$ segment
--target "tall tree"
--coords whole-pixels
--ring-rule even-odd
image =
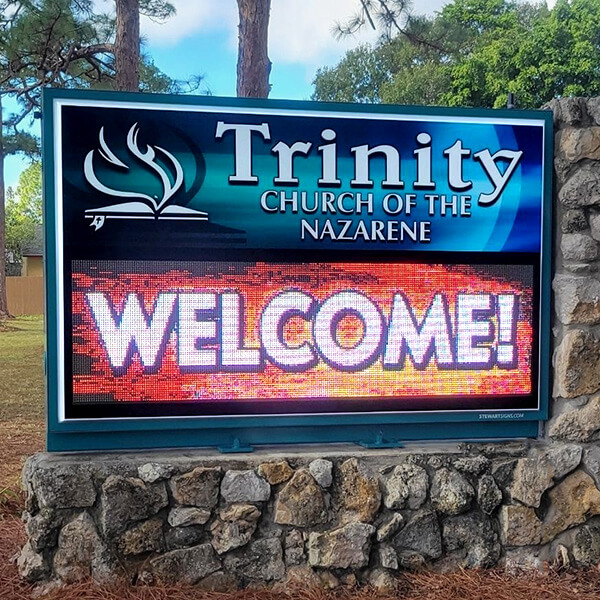
[[[174,6],[167,0],[115,0],[115,31],[114,54],[116,77],[115,86],[118,91],[140,91],[140,70],[142,66],[140,59],[140,14],[146,15],[157,21],[163,21],[174,13]]]
[[[139,87],[140,38],[139,0],[116,0],[116,19],[115,52],[116,89],[120,91],[137,91]]]
[[[381,32],[381,38],[388,40],[398,34],[414,44],[438,49],[442,49],[432,38],[422,35],[417,28],[413,27],[414,18],[411,14],[412,0],[360,0],[358,11],[344,23],[337,23],[335,30],[338,37],[353,35],[361,29],[368,26]]]
[[[264,98],[268,97],[270,90],[269,78],[271,67],[271,63],[268,56],[268,32],[271,0],[237,0],[239,16],[238,57],[237,70],[237,96],[242,97],[251,97]]]
[[[68,86],[80,81],[87,85],[103,78],[107,69],[104,56],[108,48],[101,41],[99,32],[105,24],[93,20],[90,0],[23,0],[19,1],[1,0],[0,5],[0,207],[0,317],[8,315],[5,275],[5,202],[4,161],[6,156],[18,151],[35,152],[37,148],[36,140],[20,128],[22,124],[34,108],[38,106],[41,88],[51,83]],[[7,115],[3,105],[5,96],[12,97],[15,112]]]
[[[49,85],[64,87],[111,87],[115,79],[115,44],[111,41],[115,36],[115,21],[102,14],[95,13],[93,0],[0,0],[0,113],[1,117],[0,140],[0,318],[8,314],[6,295],[5,268],[5,207],[4,160],[7,155],[16,152],[35,152],[37,144],[35,139],[20,127],[40,104],[41,89]],[[141,71],[145,78],[141,84],[143,88],[153,91],[178,90],[178,84],[164,75],[147,59],[142,59]],[[163,0],[140,0],[140,7],[159,19],[172,13],[173,7]],[[8,115],[2,109],[2,98],[12,97],[15,113]],[[137,44],[139,57],[139,34]]]
[[[6,247],[8,255],[6,262],[7,274],[20,275],[23,249],[35,239],[39,228],[42,224],[42,170],[40,161],[33,161],[20,175],[16,190],[7,189],[6,214]],[[13,270],[9,274],[9,268]]]

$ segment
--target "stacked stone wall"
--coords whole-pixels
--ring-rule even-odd
[[[549,103],[555,122],[553,366],[551,417],[539,440],[491,444],[451,444],[369,452],[350,445],[266,451],[232,457],[200,450],[126,454],[37,455],[29,460],[23,472],[28,501],[24,515],[28,540],[18,561],[22,576],[33,582],[70,582],[91,577],[103,583],[118,578],[141,583],[181,583],[219,590],[255,584],[286,582],[292,579],[331,586],[364,582],[387,588],[399,570],[427,568],[442,570],[495,567],[539,567],[548,562],[586,566],[600,563],[600,235],[600,99],[569,98]]]

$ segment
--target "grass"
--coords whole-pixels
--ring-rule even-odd
[[[398,576],[397,590],[384,594],[368,587],[338,589],[331,591],[303,586],[280,586],[273,589],[251,589],[233,593],[202,592],[196,589],[180,587],[168,588],[132,586],[100,587],[86,581],[66,588],[46,590],[45,600],[443,600],[598,600],[600,596],[600,570],[515,574],[497,571],[464,571],[452,574],[420,573],[403,573]],[[44,448],[44,387],[42,363],[43,349],[43,322],[41,318],[20,318],[0,323],[0,438],[3,442],[0,458],[0,600],[26,600],[32,598],[33,588],[19,578],[14,558],[26,541],[20,513],[23,509],[23,495],[18,482],[25,457]]]
[[[43,365],[44,339],[44,325],[42,317],[22,317],[5,321],[4,330],[0,331],[0,354],[2,358],[0,374],[0,422],[5,422],[16,419],[25,418],[41,421],[44,417],[44,386]]]
[[[0,454],[0,506],[13,503],[6,500],[11,494],[20,489],[19,482],[23,462],[27,456],[44,448],[44,400],[45,396],[43,366],[44,338],[44,324],[41,316],[16,318],[5,321],[0,331],[0,434],[3,444]]]

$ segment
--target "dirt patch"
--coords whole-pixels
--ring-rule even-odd
[[[39,451],[43,451],[45,446],[44,437],[45,425],[43,421],[37,420],[28,420],[24,418],[16,418],[9,422],[0,422],[0,432],[3,442],[0,457],[0,490],[7,488],[20,490],[21,484],[21,474],[24,463],[27,457]]]

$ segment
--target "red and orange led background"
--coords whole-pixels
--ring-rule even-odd
[[[168,262],[74,261],[72,279],[72,330],[73,366],[72,388],[74,403],[121,402],[209,402],[229,401],[248,403],[255,401],[279,403],[311,399],[336,401],[338,409],[343,399],[404,398],[413,407],[418,407],[420,399],[438,397],[452,409],[453,398],[468,396],[529,396],[532,392],[533,313],[533,268],[529,266],[477,266],[412,263],[362,263]],[[121,327],[126,300],[135,295],[149,327],[156,314],[160,294],[228,293],[233,291],[242,298],[243,318],[240,346],[261,350],[261,365],[253,369],[234,369],[217,366],[207,369],[182,368],[181,347],[178,341],[177,299],[169,305],[170,315],[165,315],[164,341],[153,340],[158,349],[153,365],[144,365],[136,341],[121,332],[123,343],[128,345],[126,359],[116,369],[90,301],[93,293],[109,307],[112,331]],[[315,342],[314,317],[294,312],[281,320],[281,342],[291,348],[312,347],[316,363],[296,370],[278,366],[262,348],[260,321],[267,304],[284,292],[298,292],[313,298],[316,312],[331,297],[347,290],[367,298],[370,306],[376,306],[381,316],[381,345],[366,365],[355,369],[338,369],[321,353]],[[474,348],[486,348],[493,357],[502,343],[514,353],[514,363],[479,366],[441,364],[435,348],[431,348],[428,357],[415,360],[406,343],[403,362],[390,369],[385,363],[386,344],[390,344],[393,301],[401,293],[414,319],[415,332],[419,331],[437,293],[443,295],[452,345],[457,337],[457,298],[481,295],[516,298],[514,321],[507,325],[498,308],[473,313],[473,319],[486,322],[491,336],[470,339]],[[361,345],[368,327],[351,306],[332,322],[331,337],[341,352]],[[219,337],[213,340],[199,340],[195,348],[219,349]],[[215,309],[211,319],[217,331],[221,326],[219,311]]]

